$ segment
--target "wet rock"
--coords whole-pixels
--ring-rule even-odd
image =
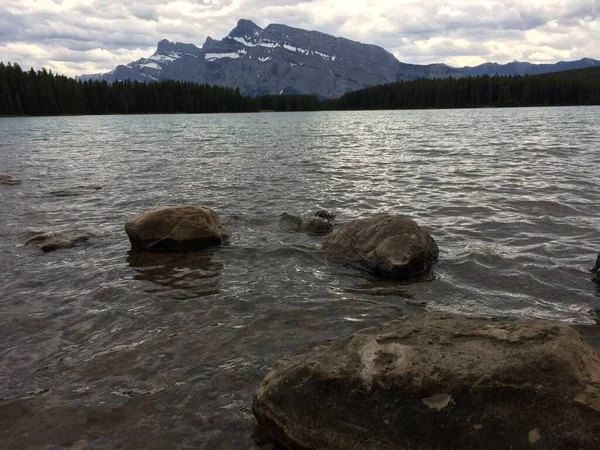
[[[325,218],[321,217],[311,217],[304,219],[301,225],[300,231],[305,233],[321,235],[329,234],[333,229],[333,225],[331,221]]]
[[[575,330],[566,325],[542,321],[507,321],[467,318],[445,313],[431,313],[405,316],[383,325],[359,331],[345,341],[281,359],[266,377],[254,398],[253,411],[261,427],[275,440],[289,449],[373,450],[398,449],[424,450],[437,449],[528,449],[533,444],[546,450],[571,448],[600,449],[600,359]]]
[[[200,249],[220,245],[229,238],[230,232],[216,212],[205,206],[192,205],[188,206],[167,206],[150,209],[139,215],[125,225],[125,230],[134,249],[138,249],[158,251],[180,251]]]
[[[320,210],[313,214],[304,217],[292,215],[287,213],[283,213],[280,218],[280,226],[288,231],[301,232],[311,234],[322,235],[329,234],[333,229],[333,221],[335,217],[332,213],[324,210]]]
[[[70,450],[85,450],[89,448],[89,442],[86,440],[82,440],[75,442],[70,448]]]
[[[291,231],[299,232],[301,228],[303,219],[299,216],[292,215],[285,212],[281,214],[279,222],[280,227],[286,230]]]
[[[227,439],[223,441],[222,441],[220,445],[220,450],[235,450],[236,447],[231,439]]]
[[[371,218],[354,220],[345,225],[336,233],[327,239],[323,245],[323,249],[330,258],[356,265],[376,275],[393,278],[406,278],[428,271],[438,258],[438,246],[430,235],[419,227],[417,223],[410,219],[405,217],[382,214]]]
[[[21,181],[8,174],[4,174],[0,173],[0,185],[17,185],[21,183]]]
[[[332,221],[335,219],[335,215],[332,213],[326,210],[320,210],[315,213],[316,218],[317,217],[318,217],[326,219],[330,221]]]
[[[59,249],[66,249],[74,247],[89,240],[91,236],[89,233],[65,232],[46,232],[44,233],[36,234],[26,241],[25,245],[30,246],[34,246],[45,252],[50,252]]]

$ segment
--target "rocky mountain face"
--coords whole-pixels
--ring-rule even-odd
[[[463,77],[462,73],[442,64],[424,66],[401,63],[390,53],[378,46],[364,44],[314,31],[308,31],[278,24],[272,24],[263,29],[248,20],[240,20],[235,28],[223,40],[215,40],[209,37],[201,48],[191,44],[175,43],[164,40],[159,42],[157,50],[151,57],[120,66],[106,74],[84,75],[79,79],[101,79],[111,81],[128,79],[141,81],[168,80],[190,81],[239,88],[245,95],[279,94],[313,94],[323,98],[332,98],[357,89],[402,80],[438,77]]]
[[[420,65],[402,63],[381,47],[361,43],[314,31],[309,31],[278,24],[272,24],[263,29],[251,21],[242,19],[232,31],[220,41],[208,37],[202,47],[165,40],[160,41],[156,51],[152,56],[119,66],[107,73],[102,74],[82,75],[79,80],[100,79],[110,82],[118,80],[157,81],[168,80],[189,81],[238,88],[244,94],[254,96],[266,94],[310,94],[325,98],[336,98],[347,92],[391,82],[424,78],[438,78],[501,74],[506,75],[534,74],[600,65],[600,61],[585,59],[579,61],[539,65],[515,62],[504,65],[489,63],[474,67],[453,68],[444,64]]]

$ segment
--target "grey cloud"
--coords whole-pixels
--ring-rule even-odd
[[[116,59],[133,55],[148,56],[162,38],[201,45],[208,35],[220,39],[232,29],[239,18],[247,18],[264,27],[270,23],[281,23],[381,45],[391,52],[399,54],[405,62],[441,62],[454,57],[480,56],[488,59],[513,58],[536,53],[536,48],[551,48],[554,53],[600,58],[600,39],[591,31],[598,23],[599,0],[548,1],[542,4],[519,0],[497,0],[493,3],[470,0],[455,3],[448,0],[432,0],[400,7],[393,3],[372,4],[377,18],[390,25],[382,28],[370,26],[368,14],[364,17],[355,15],[351,1],[346,7],[323,9],[327,0],[181,0],[177,4],[156,0],[138,0],[123,2],[112,0],[82,1],[67,11],[56,11],[26,4],[19,0],[2,0],[0,7],[0,61],[20,55],[8,49],[29,44],[41,45],[48,50],[47,54],[35,57],[21,52],[22,58],[44,65],[51,61],[73,70],[96,65],[105,69],[110,60],[107,56],[91,56],[90,51],[97,49],[107,50]],[[526,40],[529,30],[538,30],[542,35],[534,45]],[[418,43],[440,37],[439,43],[424,47]],[[54,4],[66,6],[74,4],[55,0]],[[514,56],[507,54],[518,44],[519,48]],[[452,5],[463,13],[448,9]]]

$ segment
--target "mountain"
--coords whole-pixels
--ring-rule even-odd
[[[584,58],[576,61],[563,61],[552,64],[536,64],[525,62],[514,61],[506,64],[490,63],[485,63],[477,66],[471,67],[456,68],[455,70],[466,76],[499,75],[537,75],[545,73],[549,73],[600,66],[600,61],[589,58]]]
[[[361,43],[315,31],[309,31],[273,23],[263,29],[251,21],[242,19],[232,31],[220,41],[208,37],[202,47],[178,42],[160,41],[154,54],[148,58],[143,58],[125,65],[120,65],[108,73],[79,76],[79,80],[100,79],[110,82],[118,80],[157,81],[169,80],[188,81],[237,88],[245,95],[256,96],[264,94],[312,94],[322,98],[336,98],[348,92],[376,85],[426,78],[439,78],[490,75],[512,75],[537,74],[598,66],[600,61],[587,58],[577,61],[552,64],[535,64],[515,61],[507,64],[487,63],[473,67],[454,68],[443,64],[419,65],[402,63],[381,47]]]
[[[272,24],[263,29],[251,21],[242,19],[232,31],[220,41],[208,37],[201,49],[192,44],[174,43],[164,40],[159,42],[156,52],[152,56],[120,66],[105,74],[83,75],[78,79],[102,79],[110,82],[127,79],[141,81],[168,80],[190,81],[239,88],[243,94],[255,96],[265,94],[313,94],[323,98],[338,97],[349,91],[396,81],[440,77],[463,77],[461,73],[443,64],[419,65],[401,63],[390,53],[378,46],[365,44],[314,31],[309,31],[278,24]]]
[[[203,51],[193,44],[179,43],[174,43],[164,39],[159,42],[155,53],[148,58],[143,58],[125,65],[120,65],[112,71],[102,74],[85,74],[76,78],[83,81],[89,80],[102,79],[110,82],[118,80],[130,79],[140,81],[150,81],[167,78],[161,77],[162,70],[176,61],[195,58]]]

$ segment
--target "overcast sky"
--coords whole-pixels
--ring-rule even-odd
[[[152,54],[158,41],[164,38],[174,41],[190,42],[200,46],[208,35],[218,40],[227,35],[240,18],[250,19],[263,28],[271,22],[324,32],[384,47],[403,62],[416,63],[443,62],[454,66],[475,65],[486,61],[507,62],[515,59],[533,62],[552,62],[590,57],[600,60],[600,0],[361,0],[184,0],[170,1],[144,0],[138,1],[86,0],[0,0],[0,61],[15,61],[25,68],[46,68],[68,75],[109,71],[114,67]]]

